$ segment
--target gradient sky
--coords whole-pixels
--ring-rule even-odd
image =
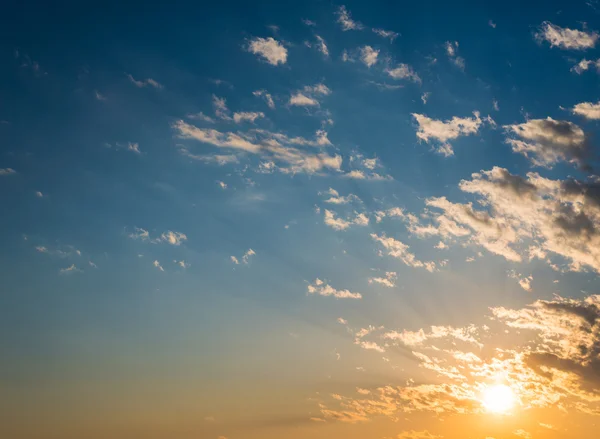
[[[596,0],[568,2],[358,2],[335,3],[315,0],[299,2],[132,3],[104,2],[98,6],[25,2],[5,6],[0,20],[0,351],[0,436],[12,439],[413,439],[594,438],[600,413],[600,296],[596,295],[600,265],[600,178],[598,172],[600,5]],[[511,407],[498,413],[490,409],[490,389],[508,389]]]

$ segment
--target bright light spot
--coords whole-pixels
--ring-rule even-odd
[[[504,413],[510,410],[514,405],[515,401],[515,397],[511,389],[505,385],[499,384],[487,388],[484,392],[482,402],[487,411],[495,413]]]

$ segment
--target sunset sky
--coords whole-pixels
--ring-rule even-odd
[[[563,2],[331,1],[229,2],[103,2],[95,6],[71,2],[16,2],[3,8],[0,25],[0,438],[18,439],[597,439],[600,419],[600,183],[600,2],[595,0]]]

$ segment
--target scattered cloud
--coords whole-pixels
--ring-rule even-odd
[[[451,62],[460,69],[464,71],[465,67],[465,61],[463,57],[458,56],[458,51],[459,43],[455,41],[456,42],[452,42],[446,41],[445,46],[446,54]]]
[[[324,212],[324,223],[328,226],[332,228],[337,231],[342,231],[346,230],[353,225],[364,226],[369,225],[369,218],[363,213],[359,213],[355,212],[355,217],[353,218],[344,219],[336,216],[335,212],[325,209]]]
[[[424,105],[428,103],[427,102],[430,96],[431,96],[431,92],[425,92],[421,95],[421,99]]]
[[[348,290],[338,290],[328,284],[324,283],[323,281],[318,278],[316,278],[314,282],[308,285],[307,290],[308,294],[314,294],[322,296],[331,296],[338,299],[362,299],[362,294],[355,292],[351,292]]]
[[[549,117],[545,119],[533,119],[521,124],[509,125],[504,126],[507,133],[515,135],[517,139],[507,138],[506,142],[512,146],[512,150],[525,156],[536,166],[551,168],[559,161],[564,161],[584,166],[589,152],[585,133],[580,127],[570,121],[556,120]]]
[[[167,231],[163,233],[157,238],[151,239],[149,231],[142,228],[134,227],[134,231],[128,235],[128,237],[135,240],[146,241],[156,244],[157,243],[167,243],[172,245],[179,246],[183,242],[187,240],[187,236],[183,233],[179,232]]]
[[[583,102],[575,105],[572,110],[573,113],[591,120],[600,120],[600,102],[596,103],[587,102]]]
[[[69,266],[70,267],[60,269],[58,274],[65,275],[71,274],[75,273],[82,272],[82,270],[78,268],[77,268],[75,264],[73,264]]]
[[[286,48],[278,41],[271,37],[265,38],[258,37],[249,41],[247,48],[248,51],[260,57],[272,65],[275,66],[286,63],[288,54]]]
[[[221,188],[222,189],[227,189],[228,185],[222,181],[217,181],[217,183]]]
[[[0,168],[0,176],[4,176],[13,175],[17,173],[14,169],[10,168]]]
[[[215,123],[215,120],[211,117],[206,115],[202,112],[198,112],[200,113],[190,114],[186,115],[187,118],[195,120],[199,120],[205,122],[211,123]]]
[[[95,93],[95,98],[100,101],[107,101],[107,97],[96,90],[95,89],[94,95]]]
[[[233,116],[233,120],[237,123],[248,122],[253,123],[257,120],[255,119],[264,118],[264,113],[262,112],[236,112]]]
[[[258,97],[262,97],[265,101],[270,109],[275,109],[275,104],[273,99],[271,95],[265,90],[258,90],[253,92],[253,95]]]
[[[538,42],[546,41],[550,43],[550,47],[555,47],[567,50],[586,50],[594,47],[597,41],[599,36],[597,32],[588,32],[566,28],[562,28],[547,21],[546,21],[541,24],[537,33],[535,33],[535,37]]]
[[[330,56],[329,55],[329,51],[324,39],[320,36],[316,34],[317,43],[317,47],[319,51],[320,52],[326,57]]]
[[[399,36],[399,33],[398,33],[391,31],[378,28],[373,28],[372,31],[383,38],[388,39],[392,42]]]
[[[398,439],[435,439],[440,438],[443,436],[434,435],[428,431],[427,430],[421,431],[409,430],[411,431],[406,431],[401,433],[398,435]]]
[[[496,28],[497,26],[497,24],[490,19],[488,22],[488,25],[493,28]]]
[[[479,112],[475,111],[473,118],[462,118],[454,116],[453,118],[445,121],[432,119],[422,114],[411,113],[418,125],[417,133],[416,134],[419,139],[428,143],[434,141],[438,143],[437,151],[446,156],[450,156],[454,154],[452,147],[448,141],[453,140],[461,136],[466,136],[476,134],[484,122],[481,118]]]
[[[387,255],[399,259],[406,265],[410,267],[420,268],[424,268],[428,271],[432,272],[436,270],[436,266],[434,262],[423,262],[417,259],[415,255],[409,251],[409,246],[393,238],[385,236],[385,234],[379,235],[372,233],[370,233],[371,238],[383,246],[387,252]]]
[[[302,19],[302,23],[308,26],[309,26],[313,27],[316,26],[316,22],[313,21],[308,19]]]
[[[320,104],[318,100],[318,97],[331,95],[331,90],[325,85],[321,83],[312,86],[306,86],[301,90],[297,91],[290,97],[289,104],[292,106],[319,106]]]
[[[159,270],[159,271],[164,272],[164,268],[163,268],[158,260],[154,260],[153,265],[153,266]]]
[[[391,69],[387,69],[385,70],[388,75],[394,79],[407,79],[416,83],[421,83],[421,79],[418,74],[414,71],[412,67],[407,64],[398,64],[395,68]]]
[[[598,72],[600,72],[600,58],[595,61],[584,59],[583,59],[569,70],[573,72],[580,74],[588,70],[591,66],[595,67]]]
[[[353,20],[350,13],[343,4],[338,9],[336,13],[337,17],[337,22],[340,24],[343,31],[356,30],[361,30],[365,27],[361,23]]]
[[[242,257],[242,261],[244,264],[248,264],[251,257],[256,255],[255,251],[251,249],[248,249],[244,254]]]
[[[376,62],[379,54],[379,50],[375,50],[370,46],[364,46],[359,49],[360,53],[360,60],[369,68],[373,66]]]
[[[165,87],[155,80],[151,78],[148,78],[144,80],[136,80],[131,74],[127,74],[127,76],[131,83],[133,83],[136,87],[141,88],[147,87],[149,86],[157,89],[161,89]]]
[[[324,202],[327,203],[340,205],[341,204],[347,204],[355,202],[362,203],[360,198],[353,194],[349,194],[346,196],[340,196],[339,192],[331,188],[326,191],[318,194],[321,195],[325,195],[330,197],[324,200]]]
[[[368,279],[369,284],[375,283],[380,284],[384,286],[389,288],[393,288],[395,286],[395,282],[397,279],[397,273],[395,272],[386,272],[384,277],[372,277]]]

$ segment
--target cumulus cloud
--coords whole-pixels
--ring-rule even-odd
[[[570,121],[556,120],[549,117],[545,119],[532,119],[524,123],[504,126],[506,132],[518,138],[507,138],[507,143],[511,145],[514,152],[520,153],[529,159],[536,166],[551,168],[559,161],[564,161],[584,166],[589,152],[585,133],[580,127]]]
[[[360,58],[363,63],[369,68],[374,65],[377,61],[379,53],[379,50],[375,50],[370,46],[364,46],[359,49],[360,53]]]
[[[362,295],[359,293],[350,291],[345,289],[341,290],[336,289],[328,284],[324,283],[320,278],[316,278],[314,282],[308,285],[307,290],[308,294],[314,294],[322,296],[331,296],[338,299],[362,299]]]
[[[263,112],[235,112],[233,116],[233,120],[237,123],[246,122],[254,123],[257,119],[265,117]]]
[[[324,200],[325,203],[341,205],[339,204],[348,204],[353,202],[362,203],[360,198],[353,194],[349,194],[346,196],[340,196],[339,192],[333,189],[334,188],[329,188],[328,191],[318,194],[330,197]]]
[[[465,61],[463,57],[458,56],[458,49],[459,45],[458,42],[451,42],[447,41],[445,44],[446,53],[450,61],[461,70],[465,70]]]
[[[430,118],[422,114],[411,113],[418,125],[417,133],[416,134],[419,139],[429,144],[432,140],[438,144],[436,151],[445,156],[450,156],[454,154],[452,147],[449,141],[456,139],[461,136],[466,136],[476,134],[485,120],[492,120],[490,119],[481,119],[479,112],[475,111],[472,118],[467,117],[463,118],[454,116],[453,118],[445,121]]]
[[[338,9],[336,13],[337,17],[337,22],[340,24],[343,31],[356,30],[361,30],[365,27],[361,23],[353,20],[350,13],[343,4]]]
[[[573,113],[584,117],[591,120],[600,120],[600,102],[596,103],[587,102],[583,102],[575,105],[572,110]]]
[[[258,37],[248,42],[247,50],[263,59],[273,66],[277,66],[279,64],[285,64],[287,60],[287,49],[278,41],[271,37],[265,38]]]
[[[279,169],[283,172],[293,173],[300,172],[314,173],[324,170],[340,171],[342,163],[342,157],[338,155],[331,155],[311,150],[301,149],[296,146],[327,146],[331,144],[325,131],[319,130],[314,140],[310,140],[300,137],[291,138],[283,134],[257,129],[253,129],[244,133],[222,132],[214,129],[200,128],[180,120],[171,126],[180,138],[191,139],[220,148],[232,150],[241,153],[254,154],[268,161],[277,161],[285,166]]]
[[[538,32],[534,36],[539,42],[546,41],[550,43],[550,47],[555,47],[568,50],[586,50],[594,47],[597,41],[599,36],[597,32],[589,32],[560,27],[545,20],[541,25]]]
[[[384,277],[372,277],[368,279],[369,284],[376,283],[382,285],[386,287],[391,288],[395,286],[395,282],[397,279],[397,273],[395,272],[386,272]]]
[[[425,268],[426,270],[431,272],[435,271],[436,267],[434,262],[423,262],[417,259],[415,255],[409,251],[409,246],[393,238],[382,235],[378,235],[374,233],[370,233],[371,238],[383,246],[387,252],[388,255],[398,259],[408,266],[411,267]]]
[[[588,70],[591,66],[595,67],[597,71],[600,71],[600,58],[595,61],[584,59],[583,59],[569,70],[573,72],[580,74]]]
[[[355,212],[355,217],[353,218],[344,219],[336,216],[335,212],[325,209],[324,212],[324,223],[328,226],[338,231],[342,231],[346,230],[353,225],[364,226],[369,225],[369,218],[363,213],[359,213]]]
[[[164,85],[162,85],[155,80],[151,78],[148,78],[144,80],[136,80],[131,74],[127,74],[128,79],[137,87],[140,88],[148,87],[149,86],[158,89],[162,89]]]
[[[389,68],[385,70],[388,75],[394,79],[407,79],[417,83],[421,83],[421,79],[417,73],[413,69],[410,65],[400,63],[395,68],[391,69]]]
[[[378,35],[383,38],[388,39],[392,42],[399,36],[399,33],[397,33],[392,31],[386,30],[379,28],[373,28],[372,31]]]
[[[321,83],[310,86],[306,86],[301,90],[296,91],[290,98],[289,104],[293,106],[319,106],[318,98],[322,96],[327,96],[331,94],[331,90],[325,85]]]
[[[275,108],[275,104],[273,99],[271,95],[265,90],[258,90],[253,92],[253,95],[258,97],[262,97],[264,99],[267,104],[269,108],[273,109]]]

